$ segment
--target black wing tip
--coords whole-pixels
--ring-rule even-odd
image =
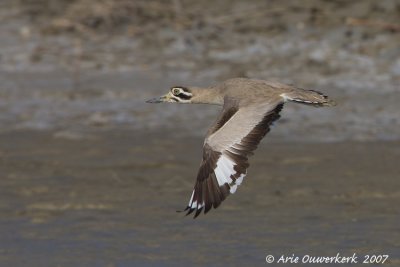
[[[203,208],[202,206],[199,210],[198,208],[193,218],[194,219],[196,219],[201,213],[203,209]]]
[[[189,209],[185,215],[186,216],[190,215],[192,213],[194,213],[192,212],[196,209],[192,208],[189,208]]]
[[[191,206],[187,206],[185,209],[181,210],[176,210],[177,214],[178,213],[186,212],[185,216],[187,216],[191,214],[197,209],[193,208],[189,207]],[[197,210],[194,216],[195,219],[201,212],[202,208],[198,210]]]
[[[212,206],[212,204],[210,204],[206,206],[204,210],[204,214],[206,214],[211,210]]]
[[[177,214],[178,213],[186,212],[185,216],[187,216],[191,214],[196,210],[195,214],[194,215],[193,219],[197,218],[201,213],[203,211],[203,207],[199,208],[201,209],[190,208],[190,206],[187,206],[185,209],[181,210],[176,210]],[[213,206],[214,205],[210,205],[210,207],[208,207],[204,208],[204,214],[206,214],[210,211]],[[216,206],[214,206],[214,208],[218,207],[218,205]]]
[[[185,209],[181,210],[176,210],[177,213],[179,213],[187,211],[190,207],[188,205]]]

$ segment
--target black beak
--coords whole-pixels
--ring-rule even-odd
[[[165,98],[163,95],[162,97],[158,97],[147,100],[146,103],[159,103],[164,102]]]

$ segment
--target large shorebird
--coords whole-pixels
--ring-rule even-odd
[[[248,158],[256,148],[262,138],[269,132],[271,124],[280,117],[279,113],[282,109],[285,102],[290,101],[317,107],[332,106],[334,102],[318,91],[307,90],[284,84],[262,80],[242,78],[234,78],[210,87],[205,88],[176,86],[171,88],[167,94],[147,101],[149,103],[169,102],[174,103],[193,103],[222,105],[223,108],[217,119],[207,132],[203,148],[203,159],[199,169],[196,182],[188,204],[185,210],[189,214],[195,211],[195,218],[204,210],[206,214],[212,207],[217,208],[228,195],[234,193],[245,177],[249,166]]]

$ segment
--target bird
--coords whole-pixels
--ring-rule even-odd
[[[217,118],[208,130],[204,142],[202,159],[190,199],[184,211],[188,215],[194,212],[194,218],[200,215],[203,210],[206,215],[212,208],[216,209],[230,194],[235,193],[237,189],[242,183],[249,167],[249,158],[256,149],[262,139],[270,130],[272,124],[280,118],[280,112],[287,101],[316,107],[335,106],[335,102],[319,91],[313,90],[308,90],[274,81],[245,78],[232,78],[208,87],[193,87],[175,86],[171,87],[167,94],[145,101],[149,103],[160,103],[164,102],[190,104],[206,104],[221,105],[222,109]]]

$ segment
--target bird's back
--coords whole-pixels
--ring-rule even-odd
[[[245,106],[258,103],[278,101],[278,100],[282,99],[305,104],[309,104],[319,106],[323,105],[325,106],[334,105],[333,101],[327,99],[327,97],[318,91],[311,90],[307,90],[293,86],[273,81],[269,81],[257,79],[239,78],[233,78],[226,81],[217,86],[221,94],[227,97],[238,101],[240,106]]]

